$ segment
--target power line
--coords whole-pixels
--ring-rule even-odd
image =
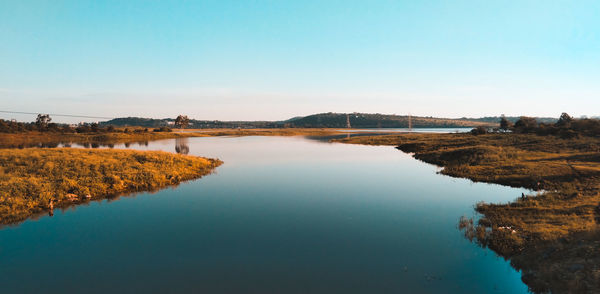
[[[51,113],[47,115],[53,116],[64,117],[87,118],[98,119],[114,119],[111,117],[107,117],[91,116],[81,115],[61,114],[51,114]],[[26,112],[10,111],[6,111],[0,110],[0,113],[22,114],[27,114],[36,115],[41,113]]]

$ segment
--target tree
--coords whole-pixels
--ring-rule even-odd
[[[90,126],[90,130],[93,132],[97,132],[99,131],[99,127],[98,123],[94,122],[95,123],[91,123]]]
[[[477,126],[477,127],[471,130],[471,134],[475,135],[479,135],[488,133],[488,129],[486,127],[482,126]]]
[[[189,122],[189,118],[185,115],[180,115],[176,118],[175,122],[175,126],[180,128],[184,128],[188,126]]]
[[[514,128],[517,132],[525,133],[530,132],[534,130],[538,127],[538,124],[535,118],[523,116],[521,116],[519,120],[515,123]]]
[[[51,121],[52,120],[49,115],[50,114],[38,114],[35,124],[37,125],[38,129],[43,130],[47,129],[48,125]]]
[[[568,128],[573,120],[573,118],[569,115],[566,113],[562,113],[559,119],[556,124],[557,127],[563,127]]]
[[[503,115],[501,116],[500,125],[500,129],[504,131],[507,131],[511,129],[512,127],[512,123],[506,119],[507,118]]]

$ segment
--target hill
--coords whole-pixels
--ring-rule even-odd
[[[409,125],[409,116],[377,114],[355,113],[348,114],[344,113],[323,113],[300,117],[296,117],[282,121],[237,121],[199,120],[191,119],[188,128],[285,128],[347,128],[347,120],[349,120],[352,128],[407,128]],[[455,119],[411,116],[412,123],[412,127],[418,128],[473,127],[482,125],[487,126],[497,126],[499,118],[495,121],[487,121],[480,119]],[[160,119],[156,119],[132,117],[118,118],[99,123],[102,126],[112,125],[121,127],[128,126],[151,127],[153,128],[173,125],[174,119],[170,118]]]
[[[409,127],[409,121],[409,116],[377,114],[355,113],[348,114],[342,113],[321,113],[295,119],[291,121],[286,121],[285,124],[292,127],[315,128],[346,128],[349,121],[352,128],[405,128]],[[454,119],[426,117],[411,116],[410,120],[412,120],[412,127],[419,128],[439,128],[462,127],[473,127],[482,125],[487,126],[496,126],[498,122],[484,122],[466,119]]]

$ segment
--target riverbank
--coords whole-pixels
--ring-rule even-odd
[[[169,132],[159,132],[147,131],[145,132],[140,129],[139,131],[124,132],[72,133],[50,132],[43,132],[33,131],[14,133],[0,133],[0,148],[16,148],[39,147],[55,147],[61,144],[82,144],[114,144],[123,143],[144,142],[156,140],[176,138],[208,136],[203,134],[197,133]]]
[[[485,182],[533,189],[535,195],[515,195],[515,201],[507,204],[478,203],[475,209],[483,215],[468,231],[478,244],[490,248],[502,256],[509,259],[515,268],[523,271],[523,280],[536,292],[552,291],[556,293],[570,292],[587,293],[600,290],[600,253],[596,250],[600,240],[598,232],[600,217],[600,139],[591,137],[565,139],[553,136],[539,136],[531,134],[403,134],[397,135],[363,137],[335,140],[345,143],[395,146],[405,152],[414,153],[414,158],[443,167],[440,173],[455,177],[467,178],[477,182]]]
[[[194,137],[231,136],[322,136],[340,134],[346,134],[337,129],[303,128],[259,129],[192,129],[165,131],[157,132],[140,128],[131,128],[124,132],[124,127],[113,132],[98,132],[76,133],[50,132],[29,131],[14,133],[0,133],[0,148],[54,147],[61,145],[77,144],[84,145],[107,145],[123,143],[135,143],[166,139]]]
[[[68,207],[72,205],[138,191],[150,191],[177,184],[209,174],[222,163],[220,160],[174,154],[165,152],[122,150],[97,150],[62,148],[50,149],[29,148],[25,149],[5,149],[0,151],[0,224],[10,224],[19,222],[33,215],[56,208]]]

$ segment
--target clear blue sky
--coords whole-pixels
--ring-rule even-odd
[[[0,0],[0,110],[7,110],[111,116],[173,117],[181,113],[200,119],[279,119],[319,112],[373,112],[451,117],[497,115],[518,115],[557,116],[564,111],[577,115],[600,115],[600,1],[352,1],[224,1],[46,1]],[[0,114],[0,118],[31,118]]]

